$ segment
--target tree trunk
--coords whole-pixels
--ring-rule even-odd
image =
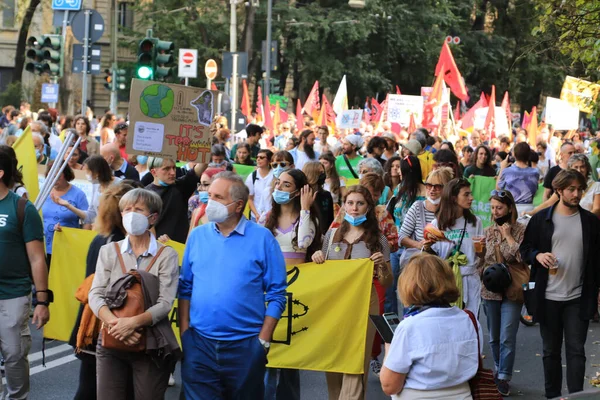
[[[25,14],[19,31],[15,59],[15,66],[13,78],[13,81],[22,81],[22,75],[25,62],[26,45],[28,32],[35,12],[37,7],[40,3],[41,0],[31,0]]]

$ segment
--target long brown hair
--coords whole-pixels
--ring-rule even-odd
[[[470,187],[470,183],[466,179],[461,177],[452,180],[445,185],[442,194],[440,205],[440,207],[436,216],[438,223],[438,228],[441,230],[445,230],[453,226],[458,218],[465,217],[467,222],[474,226],[476,225],[476,218],[470,209],[466,210],[459,210],[457,207],[457,203],[456,198],[462,188]]]
[[[320,162],[316,161],[311,161],[304,164],[302,171],[306,176],[308,184],[314,192],[318,192],[322,190],[322,185],[318,185],[318,180],[321,173],[322,166]]]
[[[97,217],[93,228],[100,234],[105,237],[107,237],[111,235],[115,228],[119,228],[125,234],[125,230],[122,224],[122,218],[119,206],[119,202],[122,196],[136,187],[129,184],[121,182],[120,184],[111,185],[102,192],[99,204]]]
[[[511,192],[507,190],[500,190],[496,191],[493,191],[489,201],[493,199],[507,206],[509,210],[510,216],[511,214],[510,223],[511,225],[516,223],[518,216],[518,210],[517,210],[514,198]]]
[[[366,244],[367,248],[373,253],[380,252],[382,248],[380,241],[381,232],[379,227],[379,223],[376,216],[375,211],[376,205],[368,189],[361,185],[356,185],[348,188],[348,189],[344,198],[344,203],[350,194],[357,193],[362,195],[368,206],[368,210],[366,214],[367,220],[360,226],[364,229],[363,240]],[[351,225],[345,220],[341,224],[340,228],[337,230],[332,241],[333,242],[337,243],[341,242],[345,235],[349,230]]]
[[[328,151],[320,155],[319,160],[323,160],[328,161],[331,167],[329,171],[325,171],[327,176],[330,180],[330,193],[339,196],[340,192],[340,178],[338,173],[335,167],[335,162],[336,160],[332,152]]]

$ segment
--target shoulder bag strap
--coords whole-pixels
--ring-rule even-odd
[[[325,260],[327,260],[331,246],[333,242],[333,239],[337,230],[337,228],[333,228],[331,231],[330,238],[329,236],[328,244],[325,256]]]
[[[117,255],[123,274],[126,274],[127,272],[125,265],[118,242],[113,242]]]
[[[466,232],[467,221],[465,217],[465,223],[464,225],[462,234],[459,242],[455,249],[456,251],[460,251],[461,245],[462,247],[463,240],[465,236]]]
[[[480,341],[479,332],[475,316],[470,310],[464,309],[463,311],[468,314],[469,317],[474,327],[476,333],[477,339],[477,351],[479,356],[478,359],[479,360],[478,365],[478,369],[482,369],[482,359],[480,351],[481,346]]]
[[[25,211],[27,204],[27,200],[21,197],[19,197],[17,204],[17,215],[19,226],[20,232],[23,233],[24,229]]]
[[[169,246],[163,246],[159,248],[156,254],[144,271],[149,272],[165,248]]]
[[[359,177],[354,170],[349,160],[345,154],[344,153],[343,158],[344,160],[354,178],[354,179],[358,179]]]
[[[494,248],[496,262],[499,263],[504,263],[504,259],[501,253],[500,247],[497,243]]]

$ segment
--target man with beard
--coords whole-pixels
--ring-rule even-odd
[[[560,199],[555,205],[540,212],[533,216],[527,227],[520,250],[523,261],[532,265],[530,281],[535,283],[534,301],[528,304],[529,311],[540,324],[540,331],[543,343],[543,360],[545,383],[545,394],[547,398],[561,397],[562,373],[561,349],[564,335],[565,343],[567,385],[569,393],[583,391],[586,359],[585,349],[589,320],[593,318],[597,308],[598,287],[600,282],[598,260],[600,256],[600,250],[596,244],[600,241],[600,222],[596,216],[580,207],[579,203],[586,188],[586,177],[574,170],[561,170],[551,183]]]
[[[342,154],[336,158],[335,166],[339,176],[348,179],[359,179],[359,174],[358,163],[364,158],[358,154],[359,149],[363,146],[364,142],[361,136],[354,134],[346,136],[342,141]]]
[[[304,130],[299,137],[300,141],[297,147],[291,150],[290,153],[293,156],[295,168],[301,170],[306,163],[312,161],[318,161],[319,157],[319,154],[315,152],[313,147],[315,142],[315,133],[311,130]]]

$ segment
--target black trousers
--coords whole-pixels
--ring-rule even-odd
[[[545,382],[545,394],[547,398],[561,397],[562,377],[562,369],[561,352],[564,333],[565,344],[567,385],[569,393],[583,391],[586,358],[585,353],[585,344],[589,325],[589,321],[585,321],[579,318],[580,306],[580,298],[564,302],[547,300],[544,301],[544,322],[540,324],[540,331],[543,342],[543,359]]]

